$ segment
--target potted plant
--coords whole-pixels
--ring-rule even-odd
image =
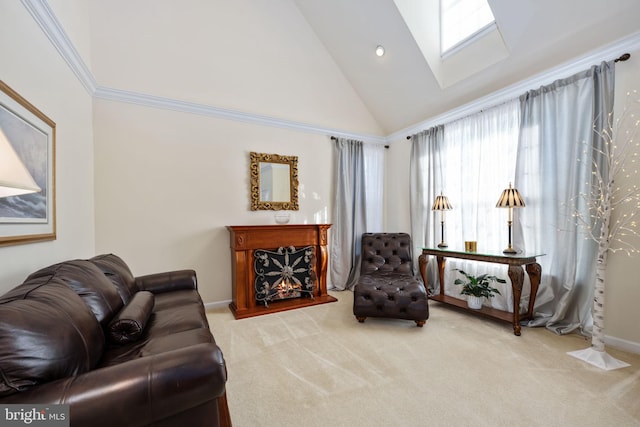
[[[491,286],[491,282],[502,283],[506,283],[506,280],[497,277],[492,275],[484,274],[477,276],[471,275],[460,269],[453,269],[466,277],[466,281],[458,278],[453,284],[462,285],[461,295],[468,295],[467,302],[468,307],[474,309],[480,309],[484,298],[491,298],[496,294],[500,294],[499,290]]]

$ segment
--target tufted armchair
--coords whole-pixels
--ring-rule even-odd
[[[422,328],[429,316],[426,291],[424,285],[415,278],[412,256],[412,243],[410,235],[406,233],[365,233],[362,237],[361,268],[360,276],[354,288],[354,295],[353,312],[359,322],[364,322],[367,317],[380,317],[413,320]]]

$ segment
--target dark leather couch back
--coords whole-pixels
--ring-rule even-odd
[[[29,279],[0,298],[0,396],[12,394],[35,385],[87,372],[96,366],[104,351],[105,340],[102,328],[93,313],[70,286],[52,274],[43,274]]]
[[[124,304],[116,288],[113,284],[103,273],[98,267],[88,260],[70,260],[44,268],[33,273],[26,280],[40,277],[49,276],[53,276],[65,283],[79,296],[94,314],[96,318],[103,328],[107,326],[108,322],[117,314]]]
[[[414,273],[412,258],[412,243],[410,235],[406,233],[365,233],[362,237],[362,249],[361,274],[369,274],[375,272],[404,273],[413,275]]]
[[[24,283],[0,297],[0,396],[6,396],[36,385],[86,372],[97,366],[105,350],[106,341],[104,332],[111,321],[136,292],[135,280],[128,267],[120,258],[112,254],[96,256],[90,260],[70,260],[43,268],[29,275]]]
[[[90,261],[98,267],[115,286],[119,293],[124,305],[128,304],[135,293],[139,290],[136,285],[134,276],[126,263],[119,256],[112,254],[103,254],[91,258]]]

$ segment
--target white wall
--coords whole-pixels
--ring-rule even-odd
[[[297,122],[327,128],[367,134],[380,134],[381,129],[325,48],[291,0],[250,0],[216,1],[190,0],[186,2],[171,0],[111,0],[92,2],[92,71],[99,85]]]
[[[613,343],[622,347],[629,346],[624,341],[629,341],[636,344],[640,349],[640,313],[635,303],[640,300],[640,283],[639,274],[640,253],[630,257],[620,251],[609,256],[606,283],[605,322],[605,331],[606,335],[622,341]],[[635,100],[640,99],[640,51],[635,51],[628,61],[617,63],[616,70],[616,85],[614,118],[618,118],[622,116],[624,105],[627,101],[627,92],[636,91]],[[616,177],[617,184],[623,187],[627,184],[634,184],[640,186],[640,175],[636,175],[633,181],[622,176]],[[640,250],[640,237],[629,237],[628,241],[638,250]],[[613,220],[626,212],[615,211],[611,214]],[[640,150],[636,149],[629,152],[640,154]],[[623,142],[627,138],[622,138],[618,141]]]
[[[250,211],[249,151],[298,156],[300,211],[292,211],[292,223],[326,223],[331,221],[332,144],[328,137],[195,115],[108,101],[95,101],[96,251],[118,253],[128,262],[135,274],[145,274],[169,269],[192,268],[197,271],[203,300],[208,303],[231,300],[231,264],[228,225],[261,224],[275,224],[274,211]]]
[[[57,241],[28,244],[0,248],[0,293],[20,284],[28,274],[39,268],[64,259],[91,256],[94,252],[94,226],[92,101],[83,87],[20,1],[1,1],[0,9],[0,78],[7,84],[56,123],[56,169]]]

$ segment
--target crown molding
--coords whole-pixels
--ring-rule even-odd
[[[79,53],[69,38],[46,0],[21,0],[22,3],[69,66],[78,79],[90,95],[93,95],[97,86],[95,79]]]
[[[253,114],[196,103],[117,89],[98,86],[94,94],[95,98],[138,105],[218,118],[243,122],[258,125],[274,127],[308,133],[335,136],[361,140],[368,142],[381,144],[386,142],[386,138],[379,136],[358,134],[281,119]]]
[[[528,91],[549,84],[558,79],[567,77],[584,70],[603,61],[611,60],[624,53],[640,50],[640,32],[631,35],[592,51],[580,57],[572,59],[558,66],[552,68],[481,98],[475,100],[459,107],[393,133],[386,137],[389,143],[400,140],[434,126],[447,123],[453,121],[518,97]]]

